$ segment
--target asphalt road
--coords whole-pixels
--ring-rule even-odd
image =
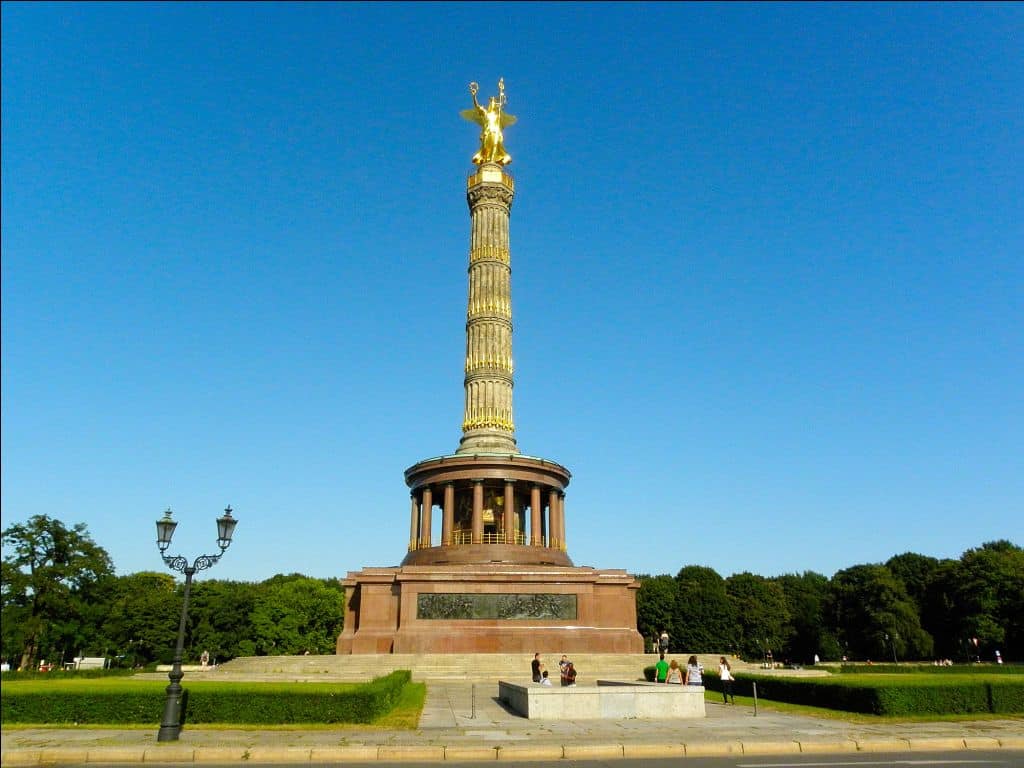
[[[424,763],[419,765],[453,768],[475,768],[492,763],[508,768],[679,768],[800,768],[965,768],[1024,768],[1024,750],[961,751],[926,753],[875,753],[860,755],[846,753],[833,755],[753,756],[739,756],[704,758],[619,759],[587,761],[566,760],[544,761],[494,761],[461,763],[451,762]],[[374,761],[363,763],[345,763],[346,768],[410,768],[411,762],[390,763]],[[114,764],[88,763],[73,768],[124,768],[144,764],[120,763]],[[238,768],[238,763],[208,764],[203,768]],[[294,768],[294,764],[259,764],[257,768]],[[328,768],[335,764],[303,763],[308,768]],[[147,768],[153,768],[154,763],[146,763]]]

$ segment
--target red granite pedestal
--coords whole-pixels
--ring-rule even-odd
[[[368,568],[350,573],[343,582],[346,596],[345,627],[337,642],[338,654],[397,653],[531,653],[540,647],[567,648],[579,653],[642,653],[644,643],[636,628],[635,591],[640,584],[623,570],[598,570],[586,567],[504,564],[466,564]],[[422,595],[447,595],[445,602],[478,600],[479,595],[514,596],[497,599],[529,606],[549,600],[562,607],[559,617],[522,615],[510,618],[426,618]]]

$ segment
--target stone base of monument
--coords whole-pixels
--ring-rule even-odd
[[[706,716],[703,686],[687,686],[637,682],[626,682],[598,680],[595,686],[542,686],[536,683],[524,684],[499,681],[499,699],[511,709],[529,719],[562,720],[605,719],[668,719],[701,718]]]
[[[578,653],[643,653],[643,641],[636,629],[635,596],[637,581],[623,570],[600,570],[591,568],[506,564],[458,564],[372,568],[350,573],[345,580],[346,606],[344,629],[337,642],[337,654],[394,653],[532,653],[555,647]]]

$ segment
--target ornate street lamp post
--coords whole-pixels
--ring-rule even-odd
[[[167,696],[157,741],[178,741],[181,728],[180,719],[183,688],[180,684],[183,674],[181,667],[189,600],[192,578],[197,571],[208,569],[215,565],[230,544],[237,521],[231,516],[232,509],[229,505],[224,511],[224,515],[217,520],[219,555],[201,555],[190,565],[185,557],[179,556],[169,557],[165,553],[170,544],[177,522],[172,519],[169,507],[164,513],[164,517],[156,522],[158,536],[157,543],[163,560],[168,567],[185,575],[183,604],[172,668],[169,674],[170,683],[166,690]]]

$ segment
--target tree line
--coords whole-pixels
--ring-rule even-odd
[[[909,659],[994,660],[997,649],[1005,659],[1024,659],[1024,549],[1003,539],[966,550],[959,559],[940,559],[910,552],[893,556],[883,564],[860,564],[838,571],[831,578],[811,571],[768,578],[745,572],[724,578],[707,566],[687,565],[675,575],[642,576],[637,602],[639,630],[647,640],[667,629],[673,651],[731,652],[751,660],[764,658],[770,650],[775,661],[811,662],[817,654],[822,660],[888,661]]]
[[[938,559],[914,553],[896,555],[883,564],[854,565],[828,577],[811,571],[768,578],[745,572],[724,578],[708,566],[686,565],[675,575],[640,576],[637,604],[638,630],[648,639],[667,629],[672,651],[732,653],[758,660],[770,650],[775,659],[807,663],[817,655],[823,660],[962,659],[992,659],[997,648],[1008,661],[1024,659],[1024,549],[1008,541],[995,541],[968,550],[958,559]],[[70,526],[42,514],[2,531],[4,554],[0,568],[0,654],[12,667],[35,668],[43,659],[58,664],[79,655],[112,657],[119,666],[135,666],[172,661],[184,586],[169,573],[146,571],[117,577],[109,554],[92,539],[85,524]],[[192,585],[185,657],[194,661],[204,650],[220,662],[237,656],[332,653],[344,619],[344,594],[338,580],[281,574],[258,583],[201,578]]]
[[[129,667],[172,662],[183,597],[183,584],[168,573],[146,571],[117,577],[109,554],[92,540],[84,524],[67,527],[61,521],[40,515],[2,531],[4,554],[0,568],[0,653],[12,668],[33,669],[44,660],[58,665],[79,655],[110,657],[116,665]],[[258,583],[211,579],[196,580],[192,585],[185,641],[185,660],[196,660],[205,649],[218,662],[238,656],[333,653],[343,623],[344,593],[337,579],[314,579],[293,574],[276,576]]]

